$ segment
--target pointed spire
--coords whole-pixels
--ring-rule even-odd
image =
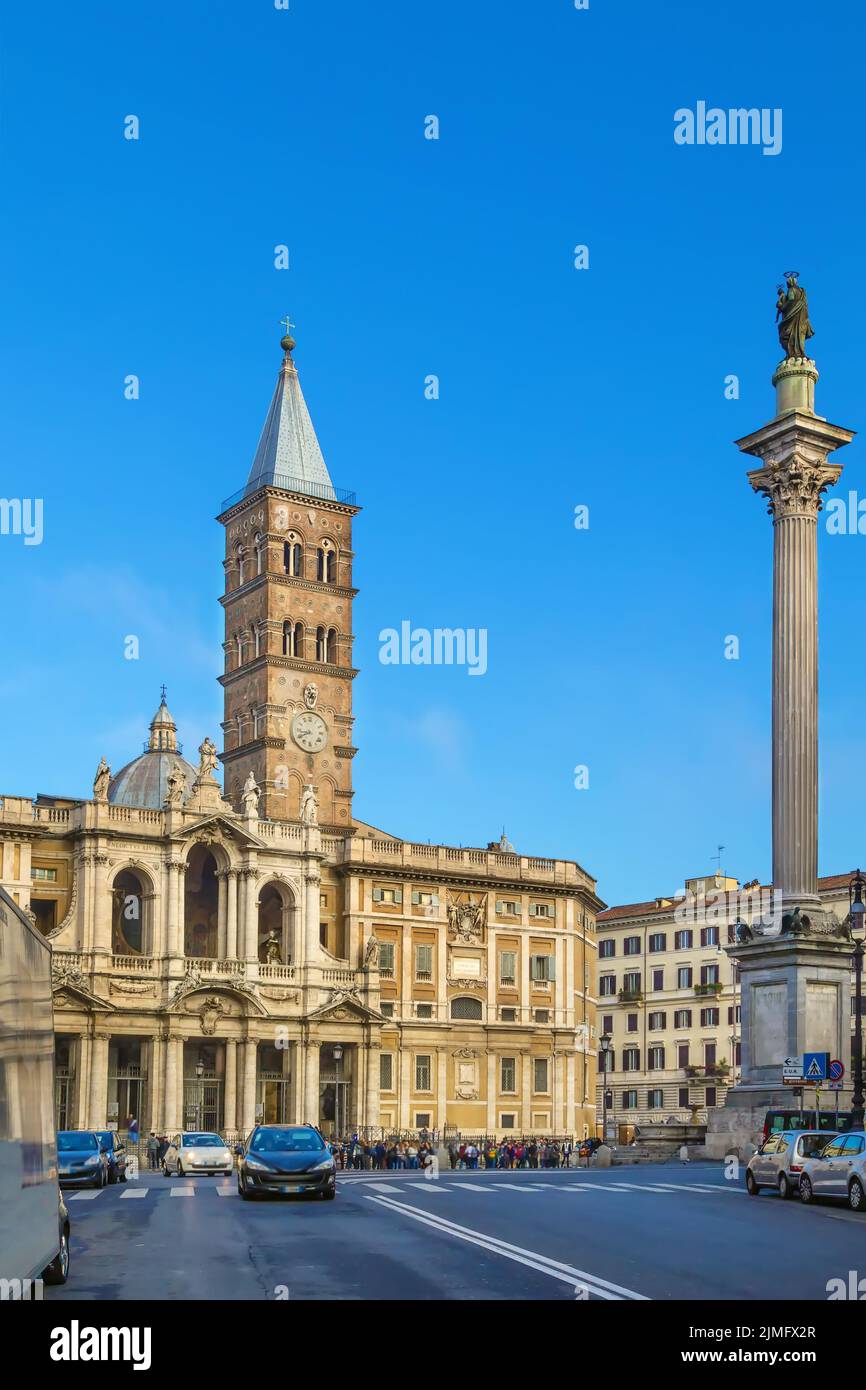
[[[292,354],[296,344],[291,332],[293,326],[288,315],[282,322],[287,331],[280,342],[284,354],[271,403],[247,483],[247,489],[271,484],[333,500],[335,493],[304,398]]]

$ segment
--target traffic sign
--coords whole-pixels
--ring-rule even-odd
[[[845,1067],[843,1062],[838,1059],[832,1059],[829,1064],[828,1075],[831,1081],[840,1083],[845,1074]]]
[[[782,1078],[785,1083],[801,1083],[803,1076],[803,1064],[801,1058],[797,1057],[789,1057],[784,1060],[782,1068]]]
[[[803,1056],[803,1076],[808,1081],[822,1081],[827,1079],[830,1056],[829,1052],[805,1052]]]
[[[830,1081],[827,1086],[827,1089],[834,1092],[840,1092],[843,1088],[843,1081]]]

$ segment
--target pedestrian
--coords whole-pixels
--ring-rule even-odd
[[[131,1114],[129,1114],[126,1121],[127,1135],[127,1141],[129,1145],[137,1144],[139,1136],[139,1129],[138,1120]]]
[[[158,1146],[158,1165],[161,1164],[169,1147],[169,1142],[166,1134],[159,1135]]]
[[[154,1171],[158,1170],[159,1164],[158,1156],[159,1154],[159,1142],[156,1136],[155,1131],[151,1130],[146,1145],[149,1170]]]

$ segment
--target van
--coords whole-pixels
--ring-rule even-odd
[[[850,1112],[825,1110],[819,1111],[816,1119],[815,1108],[802,1109],[770,1109],[766,1113],[763,1129],[764,1142],[772,1134],[795,1130],[826,1131],[830,1134],[845,1132],[850,1128],[851,1118]]]

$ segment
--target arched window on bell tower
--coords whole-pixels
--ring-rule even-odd
[[[298,654],[296,647],[297,627],[299,626],[289,620],[284,622],[283,627],[283,656],[296,657]]]
[[[300,577],[302,573],[303,546],[297,533],[290,532],[284,543],[284,573],[291,577]]]
[[[337,660],[337,634],[336,629],[330,628],[326,634],[325,655],[324,660],[329,664],[336,664]]]
[[[236,556],[238,568],[238,587],[242,586],[245,581],[245,552],[242,544],[238,544],[236,551]]]
[[[320,662],[324,663],[326,659],[326,630],[322,625],[316,628],[316,660]]]
[[[317,550],[317,579],[322,582],[334,583],[336,579],[336,550],[333,542],[326,538],[324,538]]]
[[[261,575],[264,569],[265,551],[263,538],[260,532],[256,532],[254,539],[256,560],[256,574]]]
[[[260,627],[256,626],[253,630],[254,650],[254,655],[257,657],[261,655],[261,643],[262,633]]]

